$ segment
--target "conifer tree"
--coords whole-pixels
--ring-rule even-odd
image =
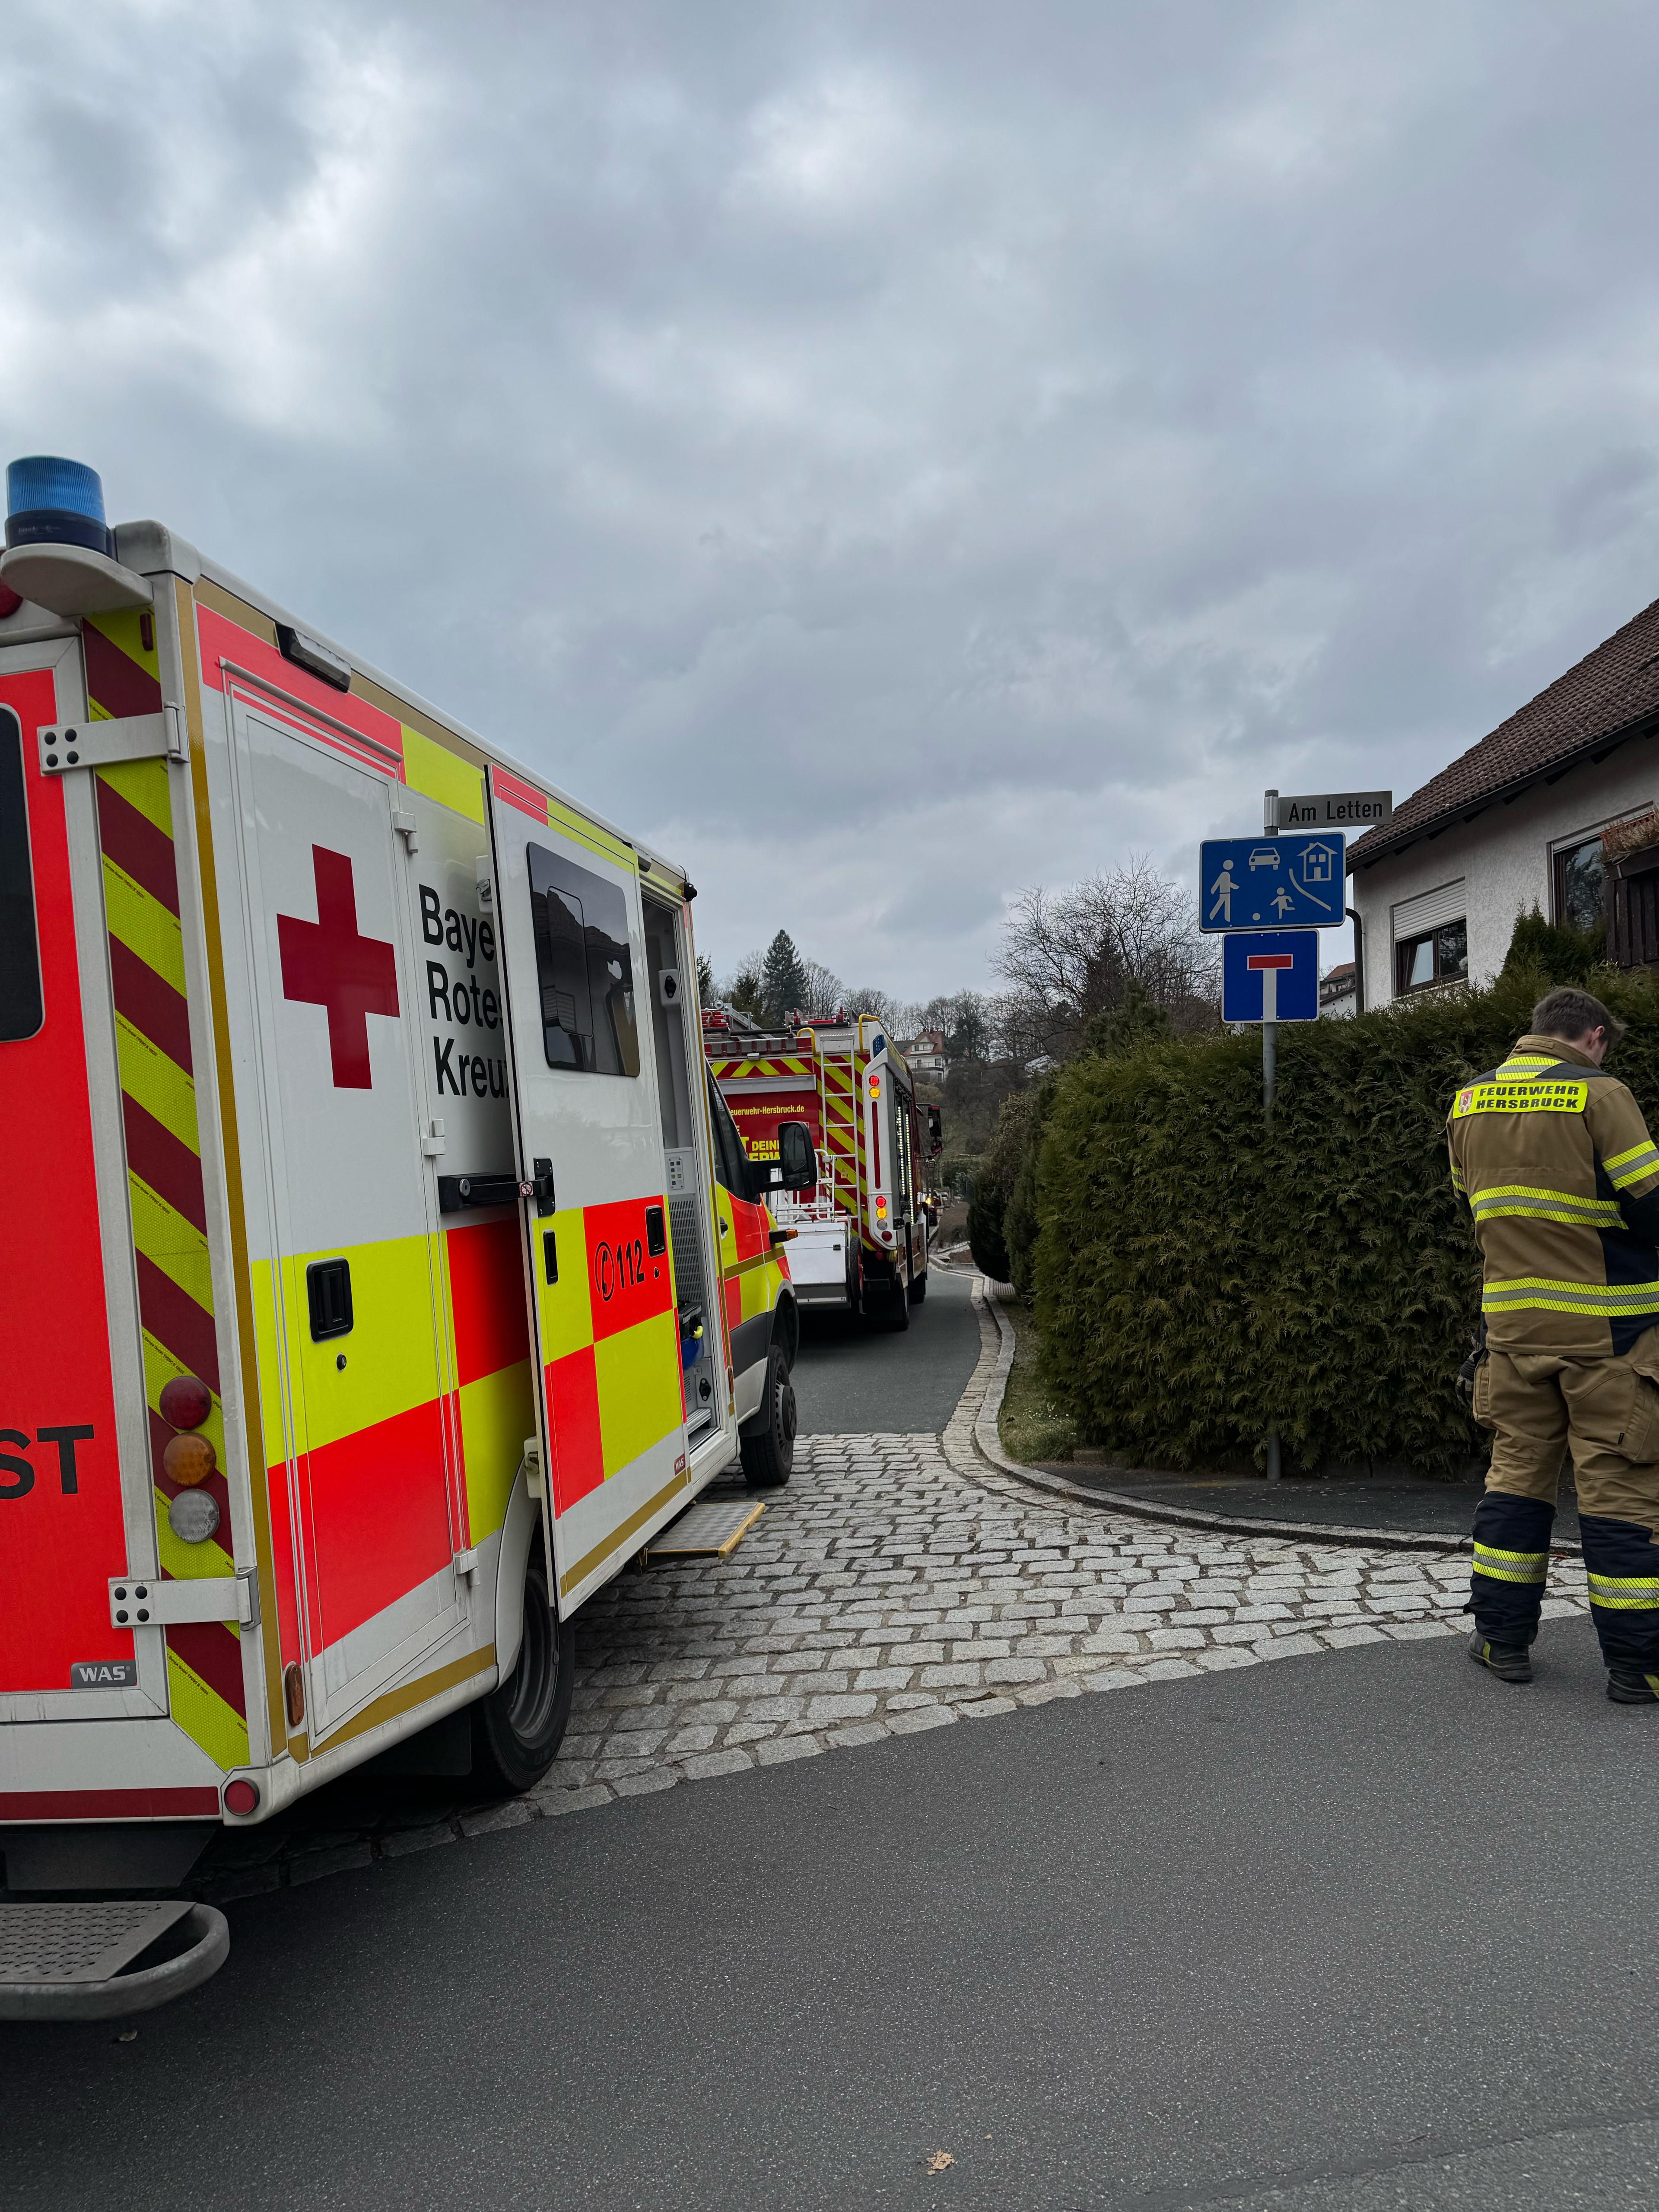
[[[797,949],[787,931],[779,930],[765,954],[762,979],[764,1018],[769,1026],[781,1027],[790,1014],[805,1009],[810,990]]]

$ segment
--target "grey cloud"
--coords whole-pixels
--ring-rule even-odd
[[[605,809],[684,856],[702,890],[701,934],[719,966],[784,924],[817,959],[912,996],[983,981],[1005,900],[1146,851],[1184,871],[1199,835],[1254,825],[1262,784],[1412,787],[1659,589],[1652,389],[1650,105],[1659,19],[1620,0],[1407,0],[908,5],[362,6],[21,5],[8,15],[10,233],[0,236],[0,406],[9,450],[66,449],[102,467],[117,511],[156,513]]]

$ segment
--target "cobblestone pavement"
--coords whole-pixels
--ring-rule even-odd
[[[531,1796],[362,1833],[299,1836],[256,1869],[218,1867],[204,1894],[233,1895],[635,1795],[975,1719],[1014,1715],[1021,1707],[1380,1641],[1463,1633],[1466,1558],[1214,1534],[1047,1500],[974,1453],[972,1429],[998,1366],[994,1328],[981,1310],[986,1351],[945,1435],[817,1436],[799,1445],[795,1476],[730,1559],[623,1573],[580,1613],[574,1714],[560,1759]],[[1557,1559],[1546,1615],[1586,1611],[1583,1567]]]

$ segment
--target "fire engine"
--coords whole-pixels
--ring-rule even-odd
[[[764,1176],[748,1161],[699,1050],[690,884],[682,871],[153,522],[107,528],[98,477],[78,463],[33,459],[11,466],[0,589],[0,1132],[9,1164],[0,1316],[0,2016],[131,2012],[205,1977],[228,1947],[223,1917],[202,1904],[73,1900],[74,1892],[176,1891],[215,1833],[249,1824],[463,1708],[478,1785],[520,1791],[547,1771],[569,1713],[575,1612],[733,1462],[760,1488],[789,1479],[798,1323],[786,1245],[766,1193],[816,1182],[809,1131],[786,1122]]]
[[[893,1331],[908,1328],[910,1307],[924,1299],[927,1285],[929,1220],[924,1200],[924,1169],[941,1151],[939,1109],[918,1103],[907,1061],[878,1019],[869,1015],[808,1020],[781,1032],[765,1032],[740,1015],[706,1009],[702,1036],[711,1070],[752,1162],[768,1172],[779,1157],[781,1132],[791,1123],[805,1123],[817,1153],[817,1182],[780,1190],[772,1201],[775,1217],[795,1232],[789,1259],[795,1297],[800,1305],[864,1315],[875,1327]]]

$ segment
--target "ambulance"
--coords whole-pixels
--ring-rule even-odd
[[[939,1109],[917,1101],[908,1065],[879,1019],[870,1015],[809,1020],[781,1032],[765,1032],[740,1015],[710,1008],[702,1015],[704,1046],[712,1073],[753,1163],[765,1173],[775,1172],[786,1129],[804,1124],[817,1155],[818,1179],[805,1187],[793,1180],[772,1200],[775,1217],[795,1233],[790,1256],[793,1291],[799,1305],[860,1315],[881,1330],[907,1329],[911,1307],[925,1298],[928,1276],[930,1219],[924,1200],[926,1167],[942,1152]]]
[[[11,465],[0,588],[0,1145],[9,1168],[0,1224],[0,2017],[131,2012],[204,1978],[228,1937],[211,1907],[118,1897],[178,1889],[207,1844],[459,1712],[481,1790],[522,1791],[548,1770],[570,1711],[574,1614],[727,1468],[768,1488],[791,1474],[797,1297],[769,1196],[814,1184],[811,1133],[797,1121],[763,1174],[748,1161],[700,1048],[690,884],[678,868],[152,521],[107,528],[98,477],[78,463],[35,458]],[[557,732],[531,722],[520,744],[556,757]]]

